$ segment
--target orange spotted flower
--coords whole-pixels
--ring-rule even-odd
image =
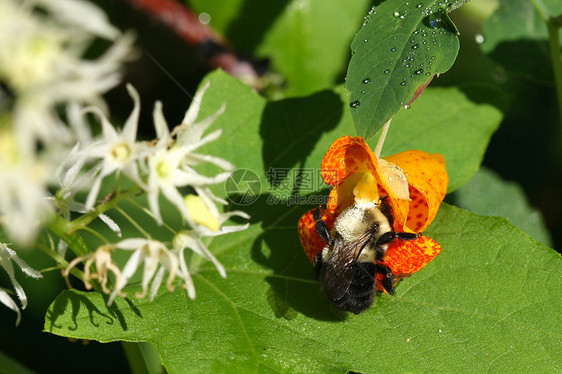
[[[364,202],[377,202],[382,198],[386,198],[394,217],[393,230],[399,232],[422,233],[429,225],[435,217],[446,192],[448,181],[444,158],[439,154],[432,154],[422,151],[414,150],[402,152],[380,160],[361,137],[344,136],[334,142],[323,159],[321,169],[322,179],[332,187],[326,208],[321,210],[322,218],[331,232],[335,221],[341,212],[355,203]],[[397,239],[391,243],[381,263],[389,268],[397,278],[407,277],[422,268],[441,252],[441,245],[426,236],[411,241],[404,241]],[[313,263],[317,254],[321,253],[327,243],[317,234],[312,209],[304,214],[299,221],[298,229],[301,242],[309,259]],[[377,289],[382,290],[383,274],[377,274]]]

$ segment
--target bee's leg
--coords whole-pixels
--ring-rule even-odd
[[[393,231],[388,231],[382,235],[376,240],[376,244],[379,245],[389,244],[394,241],[397,237],[397,233]]]
[[[404,241],[409,241],[414,240],[420,237],[422,235],[420,234],[404,232],[399,232],[389,231],[382,235],[378,238],[376,244],[379,245],[389,244],[391,243],[397,238]]]
[[[387,293],[394,296],[395,292],[394,285],[396,281],[396,278],[389,268],[381,264],[376,264],[376,272],[384,275],[383,279],[382,284]]]
[[[394,216],[392,213],[392,209],[390,205],[387,200],[389,196],[386,196],[380,199],[380,209],[381,211],[389,221],[389,224],[392,228],[394,221]]]
[[[324,265],[323,261],[322,260],[322,253],[319,253],[315,256],[314,261],[314,266],[317,277],[319,276],[321,270]]]
[[[404,241],[409,241],[417,239],[422,236],[422,233],[415,233],[401,232],[397,232],[396,235],[397,238]]]
[[[377,260],[381,260],[384,256],[388,247],[388,244],[392,243],[397,238],[401,240],[408,241],[414,240],[418,238],[421,234],[402,232],[389,231],[382,235],[376,240],[377,256]]]
[[[320,208],[318,208],[313,212],[313,216],[315,223],[315,227],[316,231],[320,237],[328,243],[332,241],[332,239],[330,233],[326,224],[322,218],[322,214]]]

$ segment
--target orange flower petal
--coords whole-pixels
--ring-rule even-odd
[[[428,237],[422,236],[417,239],[410,241],[403,241],[398,239],[393,242],[389,246],[382,263],[388,267],[396,277],[407,277],[423,268],[434,258],[441,252],[441,245]]]
[[[357,137],[345,136],[339,138],[333,143],[323,159],[321,169],[322,177],[328,185],[333,186],[342,181],[347,177],[356,173],[369,171],[375,176],[376,170],[376,158],[370,148],[362,137]]]
[[[432,154],[422,151],[413,150],[403,152],[387,157],[386,160],[394,163],[402,168],[406,174],[410,188],[410,199],[407,218],[404,218],[403,211],[395,212],[395,221],[394,230],[401,231],[423,232],[429,225],[435,217],[442,201],[446,193],[448,184],[448,177],[443,156],[439,154]]]
[[[311,209],[302,216],[299,221],[298,226],[299,237],[306,254],[311,262],[314,262],[314,259],[317,254],[322,252],[327,243],[319,236],[316,230],[316,225],[313,217],[313,213],[315,209]],[[334,224],[335,216],[330,214],[327,210],[322,210],[322,218],[326,223],[330,231]]]

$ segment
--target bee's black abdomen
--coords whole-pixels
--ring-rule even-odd
[[[370,263],[356,263],[355,266],[355,276],[354,276],[347,293],[340,300],[333,300],[334,306],[340,310],[352,312],[358,314],[371,307],[374,298],[375,292],[376,264]]]

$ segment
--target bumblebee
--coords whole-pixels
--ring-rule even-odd
[[[321,253],[316,256],[314,264],[321,288],[326,295],[337,309],[358,314],[367,309],[372,305],[375,293],[375,285],[377,272],[383,275],[382,285],[388,294],[395,295],[394,284],[396,279],[389,268],[380,263],[388,249],[388,245],[396,239],[406,240],[416,240],[421,234],[401,232],[396,232],[392,229],[394,219],[391,208],[384,198],[377,202],[361,203],[356,203],[343,211],[336,219],[332,233],[322,219],[320,208],[316,209],[313,213],[316,231],[322,239],[326,241],[326,245]]]

